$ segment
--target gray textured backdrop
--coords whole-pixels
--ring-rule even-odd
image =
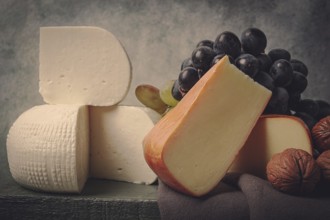
[[[330,101],[330,55],[329,51],[330,41],[330,1],[320,0],[241,1],[215,0],[204,1],[198,0],[189,1],[185,0],[154,1],[144,0],[103,1],[99,0],[90,1],[86,0],[77,1],[61,0],[43,1],[39,0],[0,0],[0,162],[0,182],[8,173],[5,144],[8,131],[15,119],[24,111],[35,105],[44,103],[38,92],[38,54],[39,26],[86,25],[103,27],[118,37],[125,47],[131,59],[133,70],[132,88],[128,96],[122,103],[132,105],[139,104],[134,97],[134,87],[140,83],[148,83],[159,86],[167,80],[176,78],[183,59],[190,55],[196,43],[203,39],[214,39],[218,33],[227,30],[232,31],[239,35],[246,28],[252,26],[258,27],[264,31],[268,38],[268,48],[284,48],[289,50],[293,57],[303,60],[308,66],[310,71],[308,78],[310,83],[303,97],[308,98],[318,98]]]

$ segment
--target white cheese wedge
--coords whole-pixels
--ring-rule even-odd
[[[109,32],[103,29],[96,27],[81,27],[42,27],[40,30],[40,50],[39,59],[40,63],[39,70],[39,90],[45,102],[51,104],[77,104],[99,106],[110,106],[122,101],[128,92],[131,80],[131,67],[129,59],[124,49],[118,40]]]
[[[90,165],[91,177],[136,183],[151,184],[156,180],[157,176],[148,166],[144,158],[142,142],[144,137],[161,117],[157,112],[145,107],[121,106],[113,106],[111,107],[90,107],[91,154]]]
[[[22,114],[14,123],[9,132],[7,139],[7,146],[8,160],[11,174],[16,181],[23,186],[31,189],[50,192],[68,192],[76,193],[81,191],[88,177],[89,149],[89,129],[88,110],[86,106],[74,105],[40,105],[32,108]]]
[[[162,118],[147,135],[144,140],[144,151],[147,162],[163,182],[175,189],[184,193],[195,196],[202,196],[214,188],[226,173],[234,159],[245,142],[271,96],[271,92],[255,82],[229,62],[228,57],[224,57],[203,76],[175,107]]]
[[[250,135],[244,146],[239,153],[231,167],[229,172],[249,173],[266,179],[266,168],[267,164],[273,155],[281,152],[288,148],[295,148],[304,150],[312,155],[312,143],[309,130],[304,122],[300,119],[294,116],[276,115],[265,115],[260,118]]]

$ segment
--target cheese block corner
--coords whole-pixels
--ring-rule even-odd
[[[194,196],[202,196],[212,190],[224,176],[241,148],[244,144],[259,117],[262,113],[271,96],[271,92],[254,81],[231,64],[226,56],[210,69],[181,100],[178,105],[165,115],[146,136],[143,143],[146,161],[164,183],[176,190]]]
[[[80,193],[88,177],[89,137],[89,127],[88,110],[86,106],[76,105],[40,105],[32,108],[21,114],[13,124],[9,131],[7,138],[7,148],[8,160],[10,171],[14,179],[21,185],[27,188],[40,191],[53,192]]]
[[[113,106],[109,107],[90,107],[91,142],[90,173],[91,177],[95,178],[106,179],[129,182],[139,184],[152,184],[157,178],[156,174],[149,167],[144,158],[142,141],[147,132],[149,132],[157,121],[161,118],[161,115],[151,109],[145,107],[125,106]]]
[[[312,155],[312,139],[308,128],[304,122],[298,117],[285,115],[262,115],[259,119],[256,125],[252,131],[248,139],[239,153],[234,162],[230,167],[229,172],[247,173],[258,176],[262,178],[266,178],[266,168],[267,164],[273,155],[281,152],[288,148],[295,148],[304,150]]]
[[[40,27],[40,34],[39,65],[39,91],[46,103],[53,104],[77,104],[99,106],[109,106],[117,104],[125,98],[128,92],[132,78],[131,65],[127,53],[117,38],[111,33],[99,27],[85,26],[57,26],[53,27]]]

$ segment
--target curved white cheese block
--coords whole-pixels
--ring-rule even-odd
[[[89,129],[88,110],[86,106],[74,105],[40,105],[32,108],[22,114],[14,123],[9,132],[7,139],[7,149],[10,171],[14,179],[20,184],[31,189],[52,192],[80,192],[82,189],[88,177],[89,147]]]
[[[77,104],[99,106],[111,106],[123,100],[128,92],[131,80],[131,67],[129,59],[123,47],[113,34],[103,29],[96,27],[81,27],[42,27],[40,30],[40,50],[39,59],[40,63],[39,70],[39,90],[45,102],[51,104]]]
[[[143,138],[160,118],[162,116],[150,109],[145,107],[123,106],[115,106],[111,107],[90,107],[91,156],[90,168],[91,177],[137,183],[152,184],[157,178],[156,174],[148,166],[144,158],[142,142]]]

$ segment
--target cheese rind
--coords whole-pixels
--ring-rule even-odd
[[[149,165],[157,174],[161,180],[176,190],[195,196],[200,196],[209,192],[221,180],[240,149],[244,144],[248,136],[271,96],[271,92],[255,82],[230,63],[226,56],[208,71],[176,106],[160,120],[144,139],[144,149],[145,157]]]
[[[81,191],[88,177],[89,137],[89,129],[88,110],[86,106],[74,105],[40,105],[32,108],[23,113],[14,123],[9,131],[7,139],[7,152],[10,171],[14,179],[23,186],[31,189],[50,192],[64,192],[77,193]]]
[[[39,90],[45,102],[51,104],[77,104],[99,106],[110,106],[118,103],[124,99],[129,89],[131,81],[131,67],[129,59],[124,49],[118,40],[109,32],[103,29],[96,27],[42,27],[40,30],[39,79]]]
[[[145,107],[123,106],[114,106],[110,107],[90,107],[91,152],[90,165],[91,177],[137,183],[152,184],[157,178],[156,174],[151,170],[144,159],[142,141],[145,135],[161,117],[157,112]]]
[[[292,148],[300,149],[304,150],[312,155],[312,143],[309,130],[305,123],[300,119],[294,116],[280,115],[262,115],[259,119],[256,125],[252,131],[248,139],[239,153],[234,162],[230,167],[229,172],[249,173],[258,176],[262,178],[266,178],[266,167],[272,156],[285,150],[285,149]]]

